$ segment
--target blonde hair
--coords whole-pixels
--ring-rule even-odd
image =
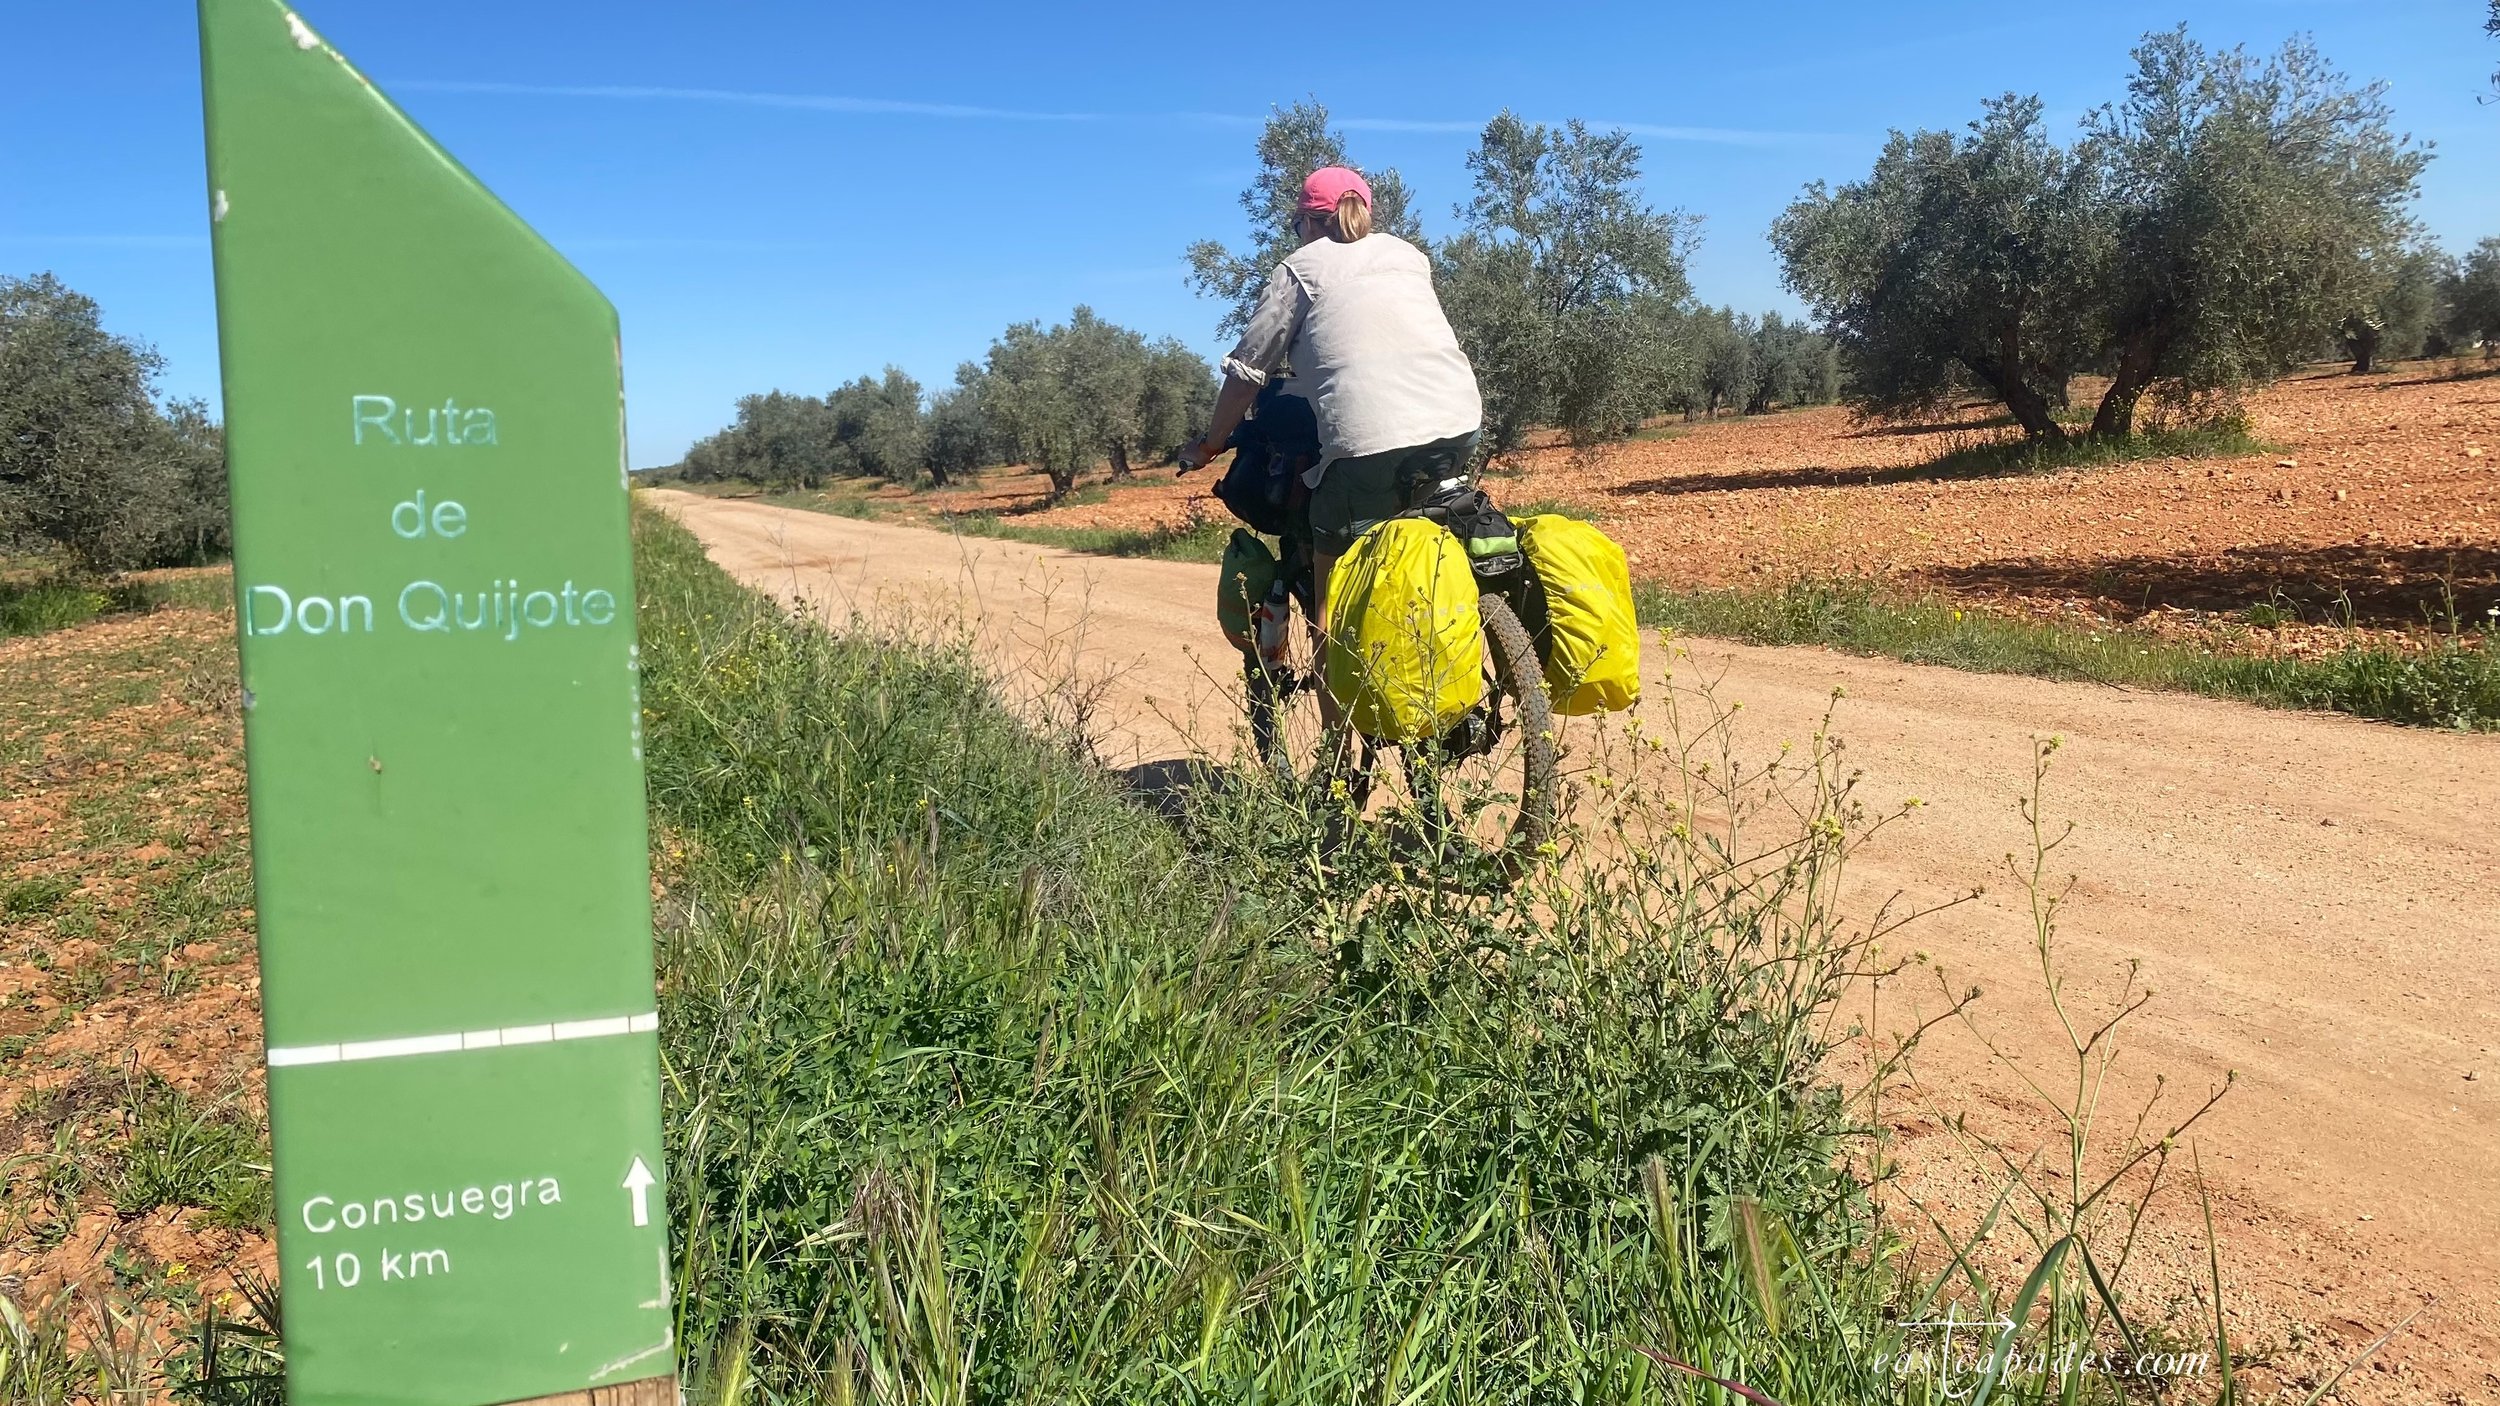
[[[1358,194],[1349,191],[1339,197],[1331,220],[1330,237],[1338,242],[1356,242],[1368,236],[1372,229],[1372,214],[1369,207]]]

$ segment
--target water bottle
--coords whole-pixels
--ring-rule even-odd
[[[1287,629],[1290,615],[1290,597],[1285,583],[1281,579],[1272,585],[1266,597],[1253,610],[1253,633],[1260,666],[1272,677],[1284,677],[1290,670]]]

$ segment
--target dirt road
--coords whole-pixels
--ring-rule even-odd
[[[1824,652],[1692,642],[1691,658],[1743,712],[1748,750],[1806,738],[1836,685],[1848,689],[1838,724],[1871,803],[1921,797],[1920,815],[1880,837],[1852,871],[1859,895],[1933,902],[1987,884],[1991,894],[1923,923],[1914,936],[1960,984],[1982,986],[1979,1025],[2000,1044],[2055,1072],[2025,896],[2005,876],[2004,855],[2028,843],[2013,801],[2027,783],[2033,736],[2062,735],[2048,809],[2078,826],[2055,867],[2078,878],[2060,933],[2072,992],[2093,1005],[2140,959],[2158,996],[2128,1029],[2125,1088],[2165,1074],[2175,1109],[2237,1071],[2237,1084],[2195,1134],[2223,1226],[2224,1274],[2243,1335],[2285,1347],[2285,1377],[2352,1353],[2427,1299],[2430,1307],[2343,1391],[2347,1400],[2486,1400],[2500,1392],[2500,1014],[2500,738],[2438,734],[2182,697],[1901,665]],[[752,586],[842,612],[912,604],[962,616],[1005,667],[1055,671],[1069,658],[1114,674],[1091,728],[1108,756],[1123,763],[1183,755],[1188,736],[1222,736],[1231,725],[1233,663],[1212,622],[1213,567],[1102,558],[690,495],[652,493]],[[1936,1034],[1917,1066],[1929,1107],[1897,1122],[1916,1185],[1948,1199],[1977,1185],[1949,1151],[1939,1115],[1960,1110],[2016,1136],[2042,1129],[2018,1078],[1992,1063],[1975,1035],[1951,1028]],[[2150,1284],[2162,1285],[2162,1257],[2202,1268],[2186,1199],[2157,1224]],[[1886,1024],[1908,1015],[1908,995],[1887,998]]]

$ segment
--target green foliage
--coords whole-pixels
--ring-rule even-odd
[[[2421,356],[2439,334],[2443,294],[2454,273],[2446,256],[2433,245],[2417,244],[2371,260],[2368,275],[2372,291],[2369,306],[2347,317],[2340,334],[2344,353],[2353,360],[2356,375],[2372,371],[2380,359],[2398,360]]]
[[[836,478],[865,476],[911,485],[934,470],[919,383],[897,367],[887,366],[881,378],[863,376],[819,398],[778,391],[741,397],[733,425],[691,446],[676,475],[690,482],[742,480],[779,488],[816,489]]]
[[[1068,527],[1034,524],[992,513],[954,515],[947,519],[948,528],[968,535],[1009,539],[1095,555],[1212,563],[1220,561],[1234,525],[1230,519],[1201,518],[1177,524],[1160,524],[1143,529]]]
[[[2429,155],[2391,131],[2383,82],[2354,88],[2303,38],[2261,63],[2242,50],[2210,51],[2181,29],[2148,37],[2138,49],[2127,100],[2097,112],[2086,122],[2085,157],[2107,171],[2112,252],[2099,284],[2113,382],[2093,421],[2096,435],[2128,434],[2136,399],[2158,380],[2199,392],[2262,379],[2302,362],[2330,337],[2350,310],[2372,302],[2372,258],[2395,258],[2410,228],[2404,213]]]
[[[1136,435],[1132,444],[1122,445],[1114,464],[1123,463],[1130,452],[1147,452],[1167,461],[1176,457],[1179,447],[1212,416],[1217,390],[1214,376],[1206,361],[1175,338],[1164,337],[1145,347],[1141,398],[1135,413]]]
[[[1066,322],[1044,329],[1037,321],[1013,325],[992,346],[977,381],[979,406],[993,441],[1049,477],[1054,502],[1072,490],[1080,473],[1107,458],[1117,479],[1127,477],[1137,454],[1174,452],[1190,426],[1203,421],[1214,400],[1212,373],[1203,360],[1169,337],[1151,345],[1137,333],[1103,320],[1081,305]]]
[[[241,1229],[267,1229],[272,1213],[269,1155],[256,1122],[230,1107],[206,1103],[149,1076],[135,1092],[128,1141],[120,1151],[110,1185],[115,1209],[131,1217],[165,1206],[207,1209],[210,1223]]]
[[[77,1304],[66,1289],[47,1300],[24,1306],[14,1296],[0,1292],[0,1400],[30,1406],[67,1406],[93,1399],[87,1394],[98,1379],[91,1356],[80,1350],[72,1321]]]
[[[209,1406],[284,1406],[286,1399],[281,1339],[282,1313],[276,1283],[247,1268],[237,1276],[241,1312],[234,1312],[219,1296],[203,1303],[199,1320],[165,1362],[163,1386],[175,1400]]]
[[[1692,387],[1686,408],[1714,417],[1722,406],[1740,408],[1747,402],[1755,381],[1753,320],[1730,309],[1702,308],[1686,321],[1692,352]]]
[[[1788,408],[1831,403],[1840,397],[1840,373],[1837,350],[1831,341],[1802,322],[1786,319],[1776,312],[1769,312],[1751,326],[1749,363],[1750,377],[1742,408],[1748,414],[1766,413],[1776,407]]]
[[[1171,453],[1211,408],[1215,388],[1206,362],[1172,338],[1152,342],[1079,306],[1068,323],[1045,330],[1037,322],[1012,326],[993,345],[985,363],[963,362],[952,386],[925,397],[916,379],[890,365],[879,379],[863,376],[820,399],[778,391],[741,398],[734,424],[694,445],[671,476],[695,483],[738,480],[782,490],[814,491],[837,479],[876,478],[911,486],[926,481],[941,484],[1007,458],[1024,457],[1052,477],[1055,497],[1066,494],[1081,471],[1108,457],[1115,477],[1127,477],[1134,456]]]
[[[2451,348],[2460,352],[2480,346],[2487,357],[2500,353],[2500,236],[2483,238],[2459,263],[2444,285],[2444,326]]]
[[[1685,414],[1714,416],[1724,409],[1760,415],[1776,409],[1829,403],[1839,398],[1840,371],[1834,342],[1802,322],[1790,320],[1773,311],[1758,318],[1731,309],[1700,306],[1678,315],[1672,334],[1680,351],[1663,403],[1656,408]]]
[[[2321,658],[2221,653],[2121,629],[2093,629],[2006,617],[1934,597],[1898,594],[1864,581],[1800,581],[1772,590],[1731,589],[1672,592],[1645,585],[1640,603],[1643,621],[1690,632],[1766,644],[1808,644],[1972,670],[2176,690],[2279,707],[2333,711],[2405,724],[2484,731],[2500,729],[2500,642],[2487,629],[2448,633],[2420,651],[2358,645]]]
[[[167,580],[126,577],[102,580],[71,575],[49,574],[0,580],[0,638],[41,633],[74,626],[105,615],[148,610],[163,605],[218,609],[230,602],[223,580],[208,582],[184,579]]]
[[[2107,249],[2098,169],[2050,140],[2042,126],[2040,100],[2009,95],[1991,100],[1963,138],[1935,131],[1892,135],[1869,178],[1831,191],[1818,182],[1774,223],[1771,236],[1789,285],[1814,309],[1851,363],[1851,402],[1870,415],[1905,416],[1932,412],[1975,384],[1990,389],[2034,438],[2061,438],[2053,410],[2064,401],[2067,380],[2090,360],[2098,331],[2094,300]]]
[[[1524,122],[1506,111],[1488,123],[1469,162],[1475,193],[1461,212],[1467,227],[1439,250],[1444,303],[1477,374],[1486,405],[1486,447],[1495,453],[1516,447],[1531,425],[1555,425],[1580,440],[1618,436],[1661,408],[1691,354],[1678,337],[1680,310],[1690,291],[1684,265],[1697,222],[1681,212],[1653,211],[1641,195],[1641,150],[1626,132],[1593,133],[1577,120],[1557,129]]]
[[[2275,448],[2253,437],[2242,423],[2209,410],[2210,422],[2157,426],[2122,439],[2085,436],[2054,440],[1990,440],[1951,448],[1922,466],[1924,474],[1940,479],[2046,473],[2160,458],[2188,459],[2243,456],[2271,452]]]
[[[2090,427],[2098,437],[2131,434],[2138,401],[2157,385],[2181,402],[2278,373],[2316,353],[2395,285],[2411,227],[2404,214],[2428,154],[2391,132],[2383,85],[2353,86],[2303,40],[2260,62],[2242,50],[2209,51],[2178,29],[2144,39],[2125,101],[2094,111],[2075,145],[2062,148],[2043,132],[2037,98],[1996,98],[1962,140],[1937,131],[1893,136],[1870,178],[1832,192],[1816,184],[1773,227],[1788,282],[1838,336],[1852,369],[1852,400],[1872,415],[1926,412],[1974,385],[1999,398],[2032,438],[2055,441],[2067,433],[2056,415],[2075,372],[2100,369],[2112,377]]]
[[[114,610],[116,593],[82,578],[49,575],[25,580],[0,581],[0,637],[43,633],[80,624]]]
[[[969,361],[958,366],[955,385],[936,392],[930,398],[925,423],[924,451],[931,479],[941,486],[1002,458],[984,402],[981,365]]]
[[[834,473],[839,476],[867,476],[910,485],[925,472],[925,432],[919,383],[897,367],[888,366],[880,379],[863,376],[826,396],[831,422]]]
[[[733,425],[691,446],[680,466],[681,476],[695,482],[741,479],[775,487],[819,488],[834,470],[833,427],[830,407],[820,398],[777,391],[741,397]]]
[[[1300,200],[1303,180],[1314,170],[1340,165],[1362,172],[1373,193],[1373,228],[1422,246],[1424,241],[1404,183],[1396,169],[1366,169],[1350,160],[1342,133],[1329,128],[1327,108],[1313,99],[1282,109],[1272,109],[1257,144],[1258,174],[1238,198],[1250,224],[1248,247],[1236,251],[1215,240],[1198,241],[1185,251],[1190,286],[1201,296],[1215,298],[1228,304],[1219,328],[1227,336],[1244,329],[1267,275],[1297,247],[1291,220]]]
[[[1808,805],[1806,835],[1754,878],[1682,869],[1699,845],[1513,898],[1468,898],[1382,866],[1319,880],[1306,815],[1275,794],[1212,795],[1179,833],[1123,802],[1059,740],[1027,730],[998,704],[969,656],[797,622],[728,583],[679,529],[647,518],[637,526],[652,790],[668,864],[660,975],[684,1369],[697,1391],[768,1400],[1677,1400],[1657,1351],[1792,1400],[1894,1400],[1875,1353],[1901,1340],[1877,1310],[1891,1282],[1860,1257],[1862,1203],[1836,1160],[1842,1113],[1813,1073],[1826,994],[1850,964],[1796,915],[1822,911],[1848,813]]]
[[[98,306],[45,273],[24,279],[0,276],[0,551],[58,554],[81,574],[212,559],[228,549],[223,435],[196,401],[158,405],[153,391],[163,360],[152,348],[103,330]]]
[[[40,875],[0,883],[0,917],[13,918],[50,912],[76,891],[76,884],[66,876]]]

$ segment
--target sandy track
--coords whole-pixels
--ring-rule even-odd
[[[1809,650],[1694,642],[1690,657],[1743,712],[1747,751],[1807,738],[1837,685],[1849,691],[1838,725],[1870,803],[1921,797],[1924,813],[1881,837],[1852,870],[1858,894],[1932,902],[1988,884],[1990,895],[1923,923],[1914,936],[1954,978],[1986,989],[1980,1024],[2010,1049],[2047,1051],[2025,896],[2005,879],[2003,856],[2028,842],[2013,800],[2027,783],[2032,736],[2061,734],[2049,811],[2078,825],[2056,868],[2079,876],[2061,931],[2074,991],[2108,992],[2128,961],[2141,959],[2159,996],[2129,1030],[2133,1088],[2164,1072],[2176,1103],[2238,1071],[2238,1084],[2196,1134],[2225,1228],[2225,1277],[2249,1335],[2314,1334],[2294,1363],[2356,1349],[2425,1298],[2436,1303],[2343,1394],[2350,1400],[2484,1400],[2500,1391],[2500,977],[2500,738],[2441,734],[2173,696],[1911,666]],[[1230,727],[1232,659],[1212,623],[1213,567],[1102,558],[677,493],[651,494],[753,586],[842,611],[912,600],[963,614],[1004,665],[1055,668],[1069,657],[1114,676],[1093,731],[1115,763],[1164,759]],[[2013,1081],[1966,1032],[1944,1031],[1920,1057],[1932,1113],[1962,1109],[2022,1136]],[[1902,1120],[1907,1160],[1936,1195],[1967,1182],[1931,1117]]]

